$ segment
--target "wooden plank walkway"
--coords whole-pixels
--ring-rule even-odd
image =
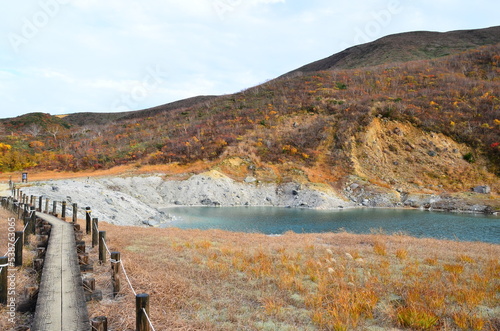
[[[62,330],[81,331],[90,329],[90,325],[86,303],[84,297],[81,274],[76,250],[73,224],[65,222],[51,215],[37,212],[38,217],[50,223],[52,227],[45,258],[40,287],[32,330],[41,331],[57,331]]]

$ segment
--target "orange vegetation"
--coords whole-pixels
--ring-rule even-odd
[[[145,292],[151,295],[151,318],[156,330],[226,330],[249,329],[312,330],[362,330],[372,326],[387,328],[496,330],[500,325],[498,291],[500,287],[500,246],[480,243],[465,243],[427,239],[417,239],[401,235],[388,236],[380,234],[356,235],[346,233],[304,234],[287,233],[279,238],[258,234],[233,233],[217,230],[211,231],[120,227],[102,223],[99,229],[107,231],[108,243],[111,250],[120,252],[132,284],[138,293]],[[89,304],[91,316],[106,315],[112,328],[131,331],[134,326],[134,297],[122,274],[122,292],[117,299],[111,299],[109,264],[96,267],[98,275],[98,286],[105,294],[105,300]]]

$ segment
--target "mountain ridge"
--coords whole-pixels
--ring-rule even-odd
[[[286,76],[301,73],[308,73],[316,71],[339,69],[349,69],[379,65],[386,63],[395,63],[426,59],[430,59],[457,53],[480,46],[500,43],[500,26],[489,27],[489,28],[469,30],[457,30],[446,32],[418,31],[398,33],[382,37],[374,41],[351,47],[323,59],[315,61],[293,70],[283,75]]]

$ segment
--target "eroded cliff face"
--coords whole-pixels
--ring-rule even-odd
[[[498,192],[500,188],[499,178],[487,171],[487,161],[476,151],[463,144],[459,144],[445,135],[422,131],[411,124],[385,120],[377,118],[370,124],[365,132],[357,136],[353,144],[352,159],[354,166],[354,175],[367,180],[377,186],[402,192],[418,193],[467,192],[479,185],[489,185],[492,191]],[[476,162],[470,163],[463,158],[469,153],[474,156]]]

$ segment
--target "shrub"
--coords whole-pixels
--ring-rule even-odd
[[[472,164],[475,163],[475,158],[472,152],[470,152],[468,153],[464,155],[463,154],[463,159]]]

